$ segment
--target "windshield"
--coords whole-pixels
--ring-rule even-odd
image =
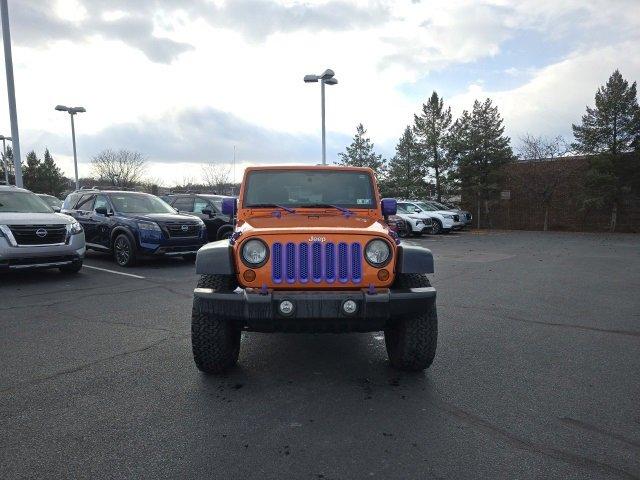
[[[440,209],[435,206],[430,204],[429,204],[421,202],[415,204],[421,209],[427,211],[436,211]]]
[[[55,197],[47,195],[42,195],[38,197],[43,200],[46,204],[52,207],[57,206],[61,206],[62,202],[62,201]]]
[[[346,208],[352,208],[371,209],[376,207],[375,197],[371,177],[366,173],[354,171],[300,170],[268,170],[250,172],[247,179],[244,195],[244,207],[271,206],[304,207],[321,206],[334,206]]]
[[[35,194],[28,192],[0,192],[0,212],[5,213],[11,212],[20,213],[51,213],[54,211],[48,205]]]
[[[120,193],[116,194],[111,194],[110,196],[116,212],[123,213],[156,214],[171,213],[175,213],[174,209],[161,199],[152,195],[140,193]]]

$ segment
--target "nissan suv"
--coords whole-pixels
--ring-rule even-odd
[[[197,250],[207,242],[206,228],[202,220],[194,216],[178,213],[164,201],[154,195],[138,192],[85,189],[76,191],[67,196],[63,205],[62,212],[71,215],[81,224],[85,231],[87,248],[112,254],[117,264],[124,267],[134,266],[140,256],[154,255],[179,256],[194,262]]]
[[[74,273],[81,269],[85,252],[85,238],[82,226],[71,217],[56,212],[36,195],[28,190],[11,186],[0,186],[0,270],[11,270],[41,268],[58,268],[62,271]]]
[[[210,194],[179,193],[181,194],[171,194],[161,197],[177,211],[194,215],[203,220],[207,228],[208,241],[212,241],[224,239],[228,239],[233,232],[233,225],[230,216],[223,214],[221,210],[223,199],[228,197]]]

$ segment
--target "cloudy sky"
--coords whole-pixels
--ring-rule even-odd
[[[571,137],[571,122],[577,122],[599,87],[616,67],[629,80],[640,80],[640,0],[450,0],[444,1],[418,0],[9,0],[19,121],[23,153],[48,147],[69,176],[72,172],[69,116],[53,110],[57,103],[88,108],[76,120],[80,174],[89,174],[89,158],[104,148],[127,148],[142,152],[149,160],[149,176],[168,184],[199,177],[203,162],[231,163],[234,145],[238,153],[237,176],[247,164],[316,163],[320,160],[320,86],[301,82],[304,75],[333,68],[340,83],[327,90],[328,157],[333,160],[349,141],[357,123],[363,122],[379,152],[392,157],[397,138],[434,89],[439,92],[457,115],[477,98],[491,97],[499,107],[514,145],[523,134]],[[0,133],[10,135],[6,97],[0,100]]]

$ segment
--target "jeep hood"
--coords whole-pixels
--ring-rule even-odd
[[[380,234],[386,232],[386,227],[377,219],[372,217],[355,215],[347,216],[340,214],[295,213],[295,214],[282,213],[279,218],[268,214],[249,218],[238,227],[244,233],[262,233],[266,234],[287,233],[324,232],[329,233],[333,232],[347,234]]]

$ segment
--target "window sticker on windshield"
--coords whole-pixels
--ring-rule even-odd
[[[367,205],[371,203],[371,199],[368,198],[360,199],[361,198],[357,199],[357,204],[360,205],[364,204]]]

